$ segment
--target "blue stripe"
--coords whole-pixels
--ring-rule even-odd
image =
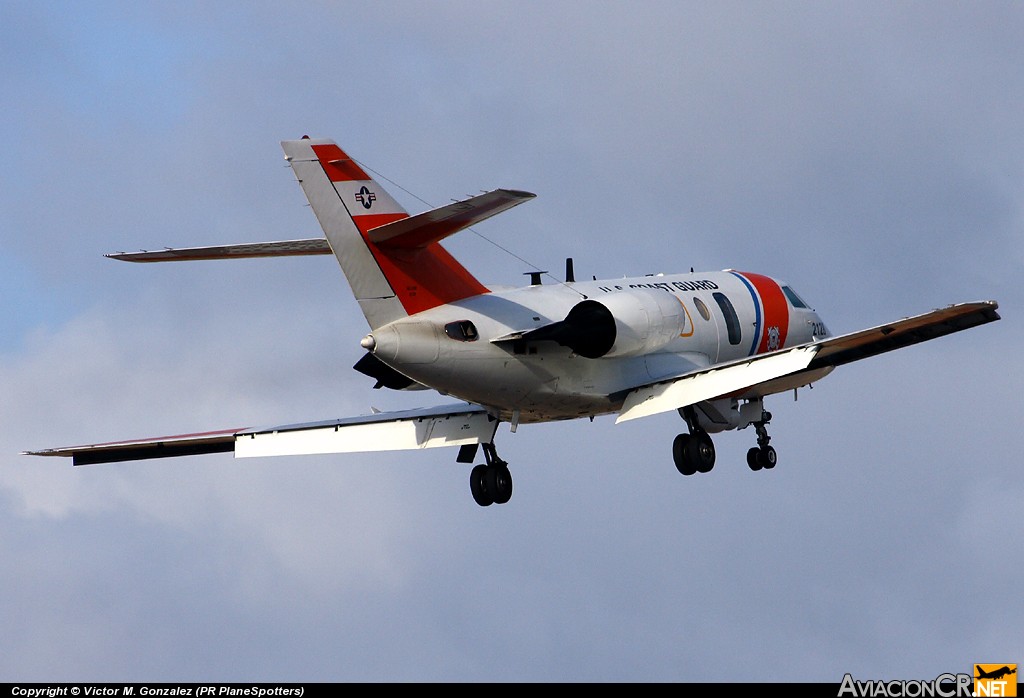
[[[761,334],[761,307],[759,299],[754,288],[744,276],[734,271],[729,272],[740,279],[747,288],[751,295],[755,311],[755,329],[753,342],[750,350],[747,356],[752,356],[756,351]]]

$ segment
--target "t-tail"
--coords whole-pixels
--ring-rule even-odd
[[[444,237],[533,197],[530,193],[500,189],[411,217],[394,198],[359,165],[332,141],[305,138],[282,142],[282,148],[309,202],[371,328],[375,329],[394,320],[489,291],[438,243]]]

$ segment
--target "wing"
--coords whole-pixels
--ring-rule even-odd
[[[674,410],[703,401],[734,395],[746,397],[762,396],[807,383],[841,365],[957,332],[1000,319],[997,302],[986,301],[954,305],[880,326],[779,351],[712,367],[638,387],[627,392],[616,423]]]
[[[289,256],[328,255],[332,253],[331,249],[326,238],[293,240],[257,243],[248,243],[186,248],[167,248],[156,251],[144,251],[128,253],[120,252],[105,255],[106,257],[123,261],[140,262],[190,261],[201,260],[230,259]]]
[[[245,428],[30,451],[24,455],[73,457],[73,465],[82,465],[214,453],[233,452],[236,457],[245,457],[403,450],[453,446],[468,446],[492,442],[498,423],[483,407],[465,403],[428,408],[375,414],[366,416],[253,429]]]
[[[372,229],[366,233],[369,240],[382,247],[412,249],[422,248],[535,197],[532,193],[514,190],[498,189]],[[112,253],[104,256],[117,260],[135,262],[152,262],[185,261],[316,255],[330,255],[332,251],[326,238],[314,238],[271,242],[249,243],[183,248],[166,248],[162,250]]]
[[[998,303],[993,300],[953,305],[927,313],[869,329],[819,341],[815,345],[820,347],[810,367],[837,366],[922,342],[999,320]]]

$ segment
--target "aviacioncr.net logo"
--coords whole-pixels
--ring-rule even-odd
[[[860,681],[855,679],[849,672],[843,678],[837,698],[968,698],[972,696],[972,685],[973,679],[970,674],[961,674],[943,673],[931,681],[919,680],[870,680]]]
[[[974,664],[974,671],[975,687],[973,695],[979,697],[1015,697],[1017,693],[1017,664]]]

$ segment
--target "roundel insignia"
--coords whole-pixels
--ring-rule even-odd
[[[364,185],[360,189],[355,195],[355,199],[366,209],[371,209],[373,202],[377,199],[376,194],[372,192]]]

